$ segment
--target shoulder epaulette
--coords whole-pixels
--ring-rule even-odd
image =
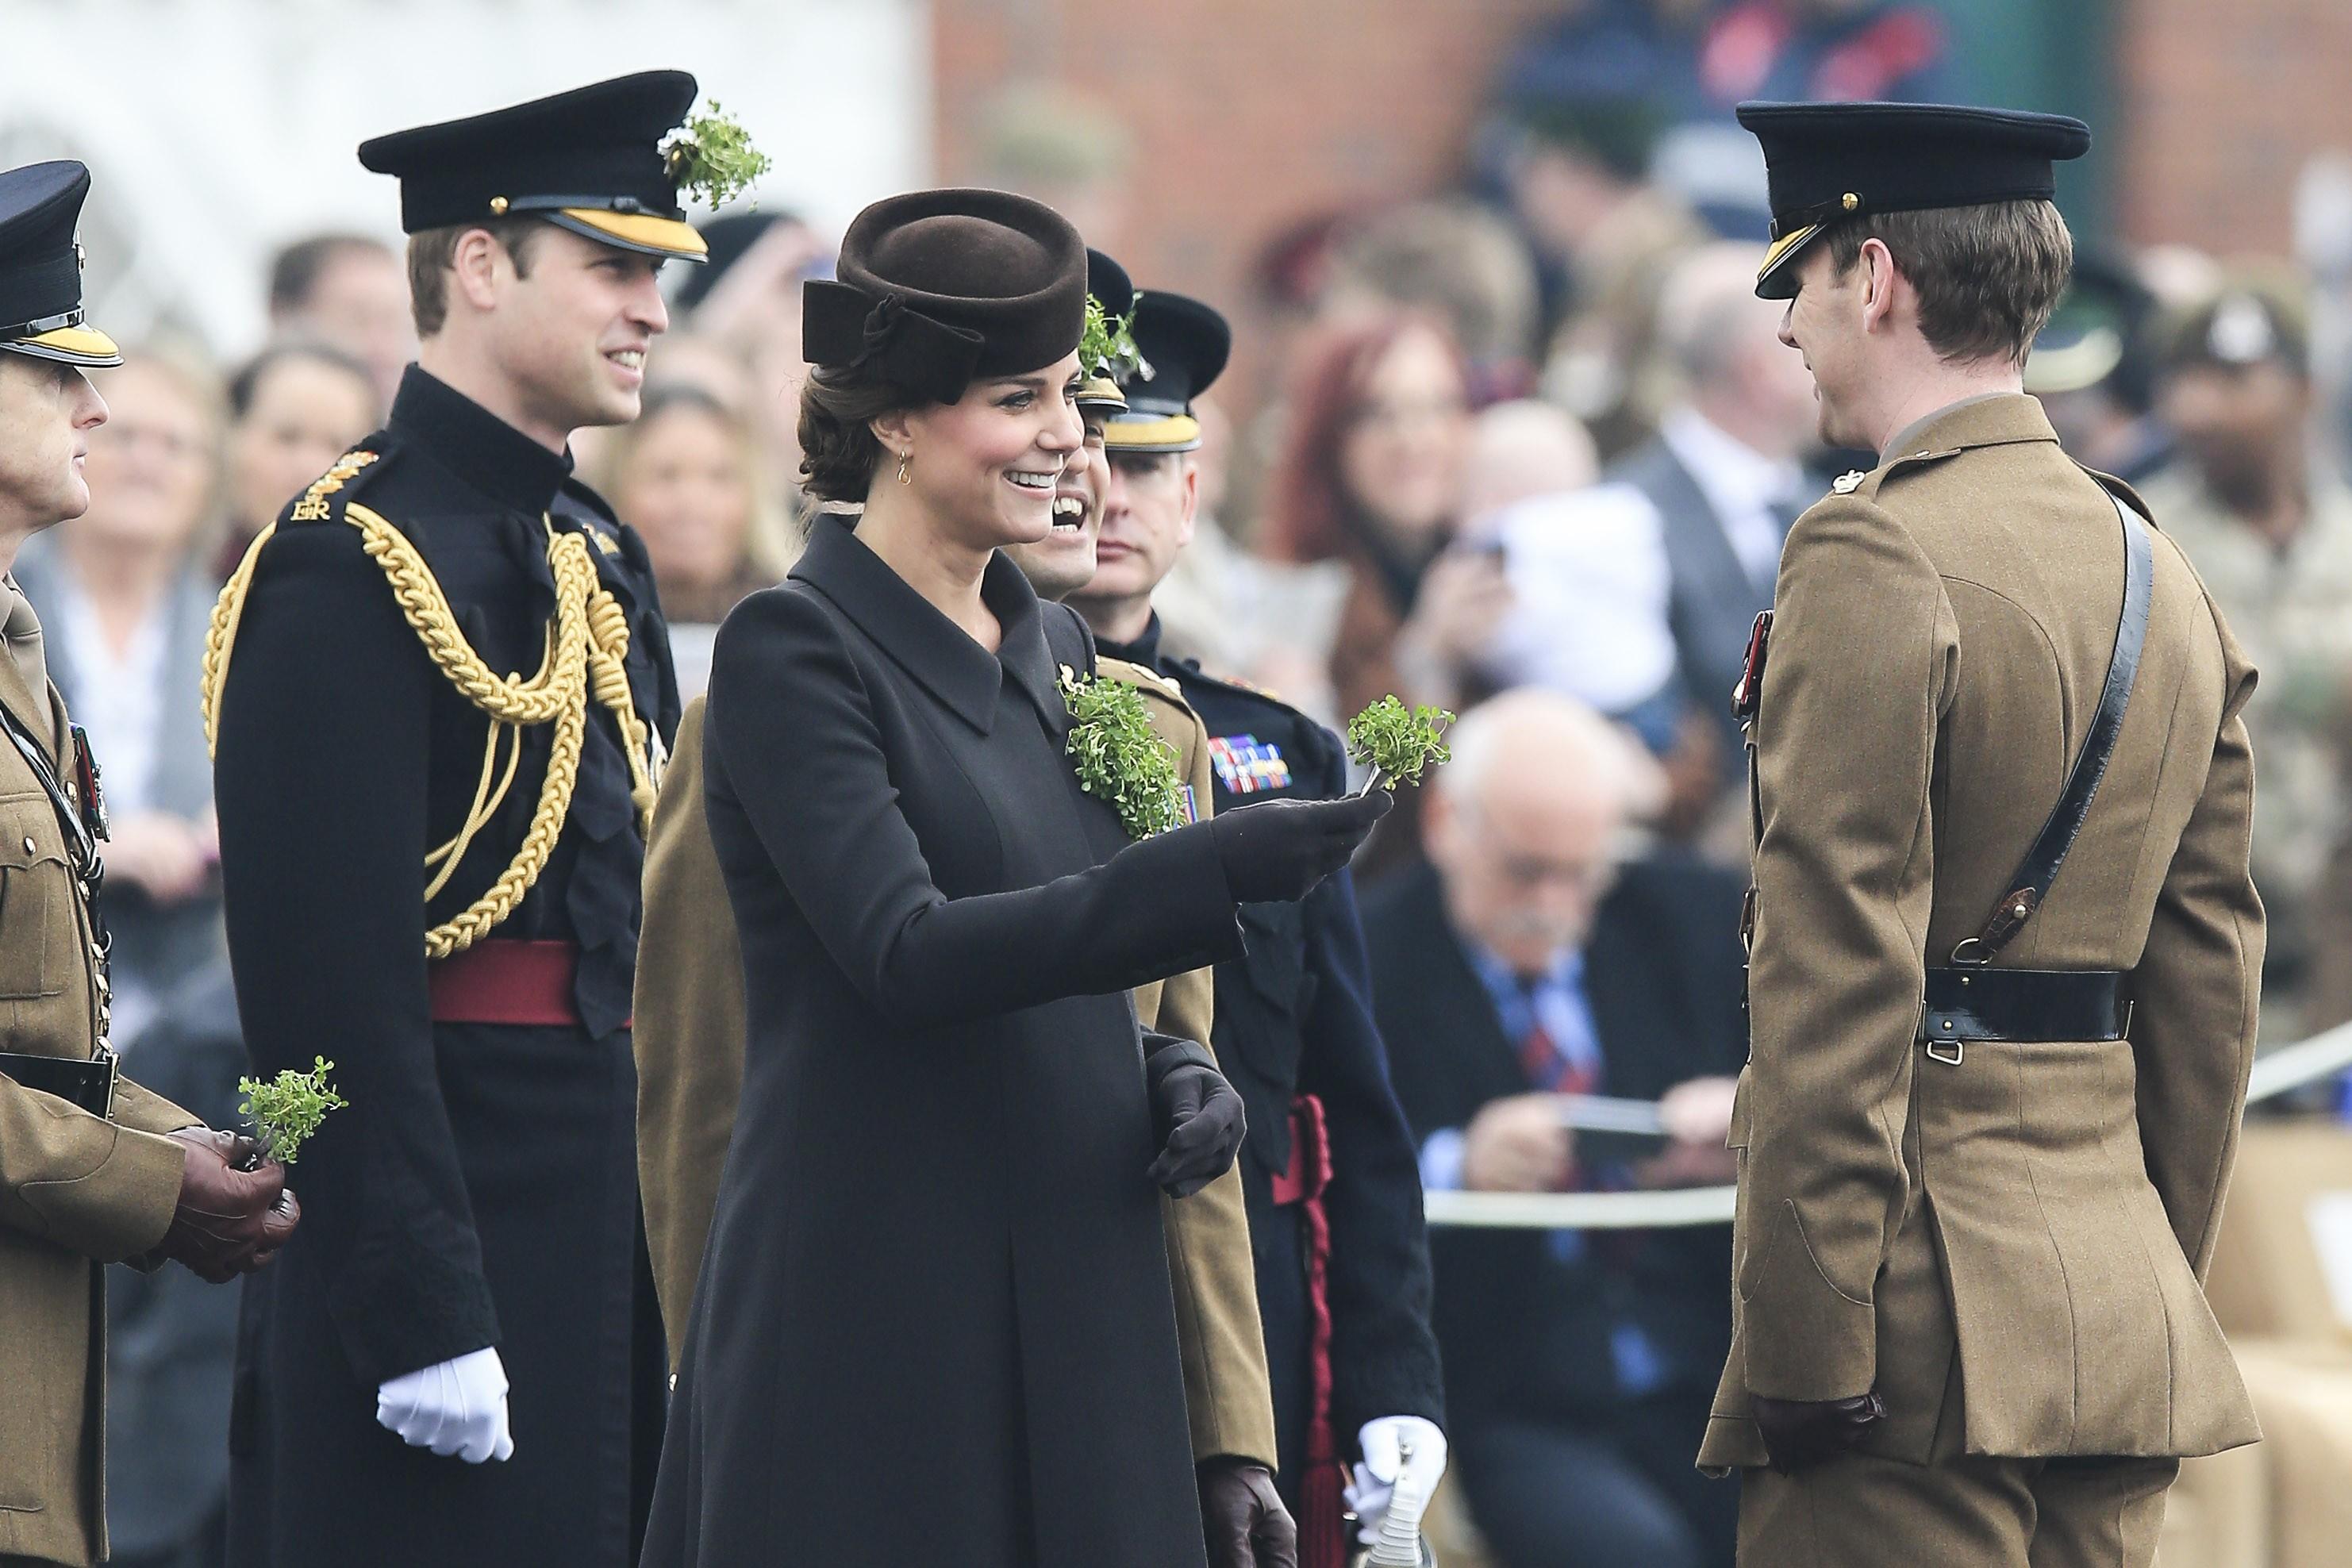
[[[356,448],[342,455],[304,491],[289,510],[288,521],[297,522],[328,520],[334,514],[331,499],[347,488],[366,469],[379,461],[379,453],[369,449]]]
[[[2146,522],[2155,526],[2156,521],[2151,508],[2128,481],[2092,468],[2073,458],[2076,467],[2100,485],[2104,489],[2128,507]]]
[[[1098,658],[1099,672],[1180,702],[1183,700],[1181,688],[1176,681],[1146,666],[1127,660],[1103,657]]]

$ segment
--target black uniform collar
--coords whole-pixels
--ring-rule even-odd
[[[1160,669],[1160,648],[1162,628],[1157,614],[1153,611],[1143,632],[1132,642],[1121,643],[1097,637],[1097,650],[1102,657],[1118,659],[1155,670]]]
[[[1008,673],[1050,721],[1066,714],[1055,662],[1045,640],[1040,604],[1026,579],[1001,552],[992,556],[981,584],[983,601],[1001,624],[1001,648],[992,655],[938,610],[858,539],[842,514],[824,513],[815,520],[809,542],[790,574],[820,589],[932,694],[982,733],[992,730],[1003,679]]]
[[[554,453],[414,363],[404,372],[386,424],[390,432],[415,442],[435,460],[462,480],[504,506],[534,515],[547,511],[572,469],[569,455]]]

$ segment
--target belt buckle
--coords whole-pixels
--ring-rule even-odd
[[[1927,1057],[1941,1065],[1958,1067],[1964,1059],[1964,1044],[1956,1035],[1953,1021],[1948,1018],[1933,1018],[1934,1028],[1929,1027],[1931,1016],[1927,1000],[1923,996],[1920,1016],[1916,1035],[1924,1043]],[[1947,1056],[1939,1047],[1949,1050]]]

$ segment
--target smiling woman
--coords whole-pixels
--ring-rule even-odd
[[[740,605],[718,637],[701,758],[709,832],[741,938],[746,1021],[742,1090],[684,1341],[646,1552],[646,1568],[786,1561],[864,1568],[950,1561],[978,1568],[1089,1568],[1104,1562],[1201,1568],[1207,1559],[1160,1206],[1231,1165],[1238,1100],[1200,1044],[1140,1032],[1126,990],[1238,952],[1237,901],[1300,897],[1368,832],[1377,807],[1250,808],[1131,842],[1116,809],[1083,790],[1070,762],[1062,676],[1093,674],[1093,646],[1074,613],[1040,600],[1000,548],[1048,539],[1061,481],[1086,462],[1077,357],[1087,304],[1087,257],[1075,229],[1045,206],[1001,193],[938,190],[877,203],[849,227],[835,281],[807,285],[805,348],[815,368],[801,410],[809,489],[859,514],[822,513],[789,580]],[[648,951],[671,941],[648,910]]]

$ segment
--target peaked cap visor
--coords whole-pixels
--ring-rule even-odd
[[[1791,265],[1813,240],[1842,218],[1880,213],[1977,205],[2015,200],[2049,199],[2056,194],[2053,163],[2081,157],[2092,145],[2089,127],[2072,117],[1958,105],[1883,103],[1750,103],[1739,104],[1737,118],[1758,139],[1767,159],[1772,242],[1759,268],[1756,293],[1766,299],[1790,299],[1798,290]]]
[[[1159,416],[1131,412],[1109,420],[1105,426],[1105,444],[1108,450],[1142,454],[1167,454],[1198,450],[1202,443],[1202,429],[1197,417],[1190,414]]]
[[[79,365],[100,367],[119,365],[124,362],[118,345],[107,333],[79,322],[23,338],[0,340],[0,349],[33,357]]]
[[[691,74],[668,70],[636,73],[488,112],[378,136],[362,143],[357,153],[364,168],[400,179],[403,230],[411,234],[516,214],[606,214],[615,218],[682,219],[677,191],[659,142],[683,122],[698,89]],[[655,255],[699,255],[664,231],[588,236]]]
[[[632,252],[700,263],[708,260],[709,247],[701,233],[683,219],[583,208],[564,208],[547,215],[548,221],[604,244]]]
[[[1070,222],[1044,204],[1004,192],[949,187],[887,198],[861,211],[845,235],[834,279],[804,282],[803,357],[823,370],[866,369],[940,403],[955,402],[973,380],[1024,374],[1074,353],[1083,335],[1088,267],[1086,247]]]

